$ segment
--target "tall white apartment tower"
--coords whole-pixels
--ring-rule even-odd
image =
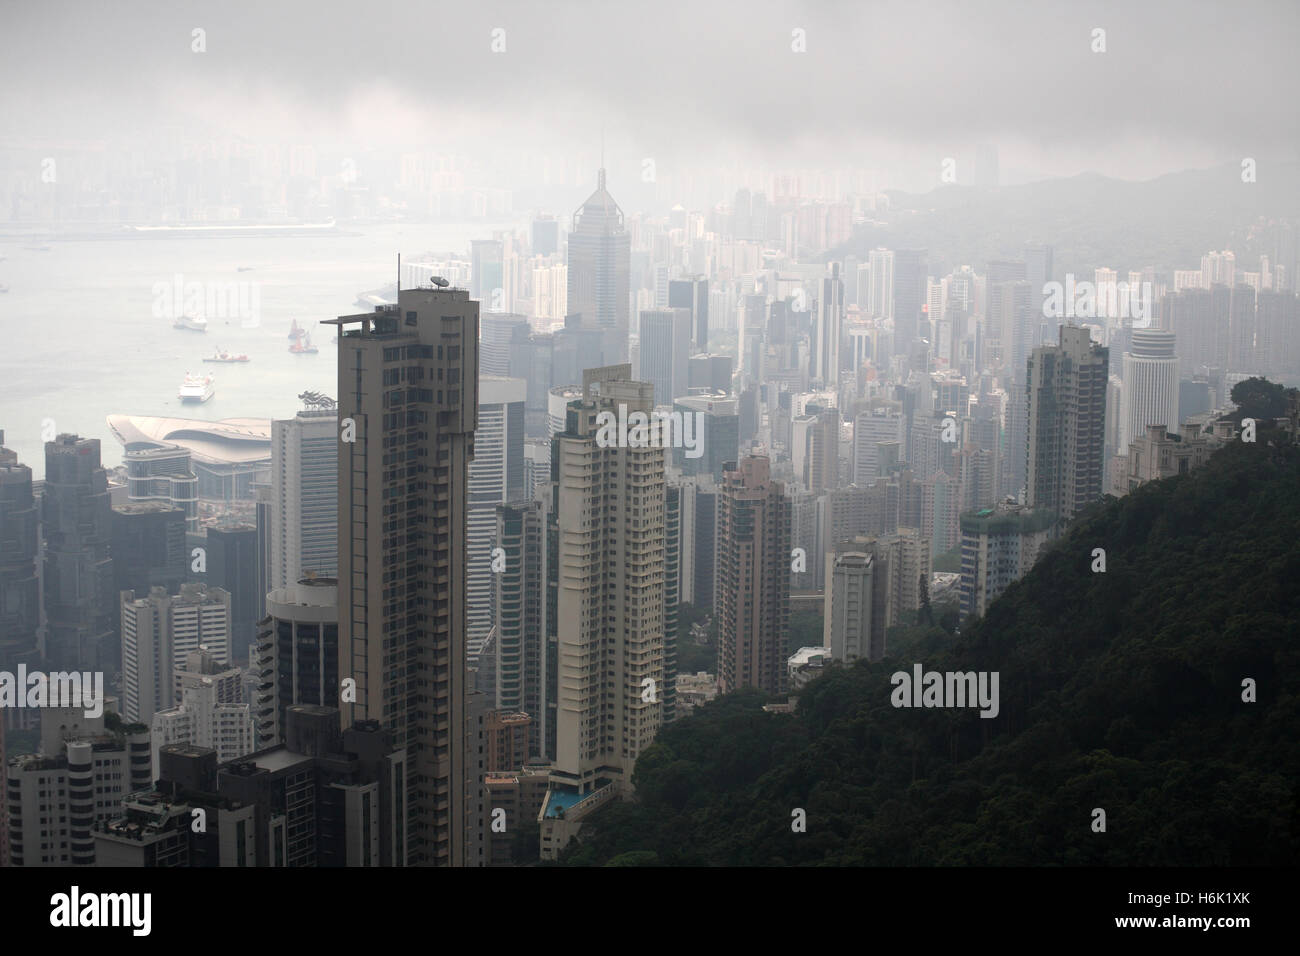
[[[621,447],[600,434],[601,412],[617,415],[652,411],[652,385],[631,380],[627,364],[584,372],[584,398],[569,405],[565,430],[554,437],[552,486],[556,564],[551,576],[556,588],[557,680],[557,750],[550,778],[551,795],[585,796],[609,784],[615,792],[631,791],[631,774],[637,758],[651,744],[661,724],[664,672],[665,478],[664,450],[660,447]]]
[[[339,433],[336,410],[331,401],[306,393],[313,401],[293,418],[272,421],[272,523],[270,546],[271,563],[268,590],[291,587],[309,572],[322,577],[332,577],[336,574],[338,547],[337,497],[337,468]]]

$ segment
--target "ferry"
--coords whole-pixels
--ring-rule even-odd
[[[182,315],[173,323],[173,327],[177,329],[206,332],[207,328],[207,322],[206,318],[186,315]]]
[[[246,353],[233,354],[218,347],[213,356],[202,359],[206,363],[221,363],[225,364],[234,363],[243,363],[251,361],[249,357]]]
[[[185,378],[178,392],[178,398],[184,403],[205,403],[213,397],[215,391],[214,386],[214,378],[211,374],[200,376],[187,373]]]

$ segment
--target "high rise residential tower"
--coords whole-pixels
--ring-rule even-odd
[[[399,836],[411,865],[468,865],[476,808],[467,744],[469,733],[466,661],[468,488],[478,408],[479,305],[461,288],[401,289],[397,305],[329,321],[338,326],[339,452],[338,642],[340,682],[354,681],[355,699],[341,698],[342,727],[372,718],[391,731],[408,758]]]
[[[1068,324],[1059,329],[1059,345],[1036,348],[1028,361],[1026,503],[1030,508],[1051,510],[1060,521],[1068,521],[1080,510],[1101,497],[1103,488],[1108,349],[1091,341],[1089,329]]]
[[[718,492],[717,609],[720,623],[718,687],[724,693],[742,687],[755,687],[773,695],[786,691],[788,679],[784,642],[789,620],[789,589],[791,558],[791,506],[782,482],[770,479],[770,460],[765,457],[749,457],[726,467]]]

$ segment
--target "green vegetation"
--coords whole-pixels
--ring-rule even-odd
[[[959,573],[961,559],[960,546],[949,551],[934,557],[932,561],[932,570],[936,572]]]
[[[1232,401],[1237,407],[1235,411],[1222,418],[1240,425],[1243,418],[1251,418],[1259,422],[1270,422],[1277,418],[1285,417],[1288,413],[1288,397],[1297,391],[1268,381],[1263,378],[1253,377],[1237,383],[1232,388],[1230,393]]]
[[[824,614],[813,611],[799,611],[791,613],[785,649],[787,656],[792,655],[801,647],[822,646],[824,639]]]
[[[708,628],[708,635],[705,645],[697,644],[691,634],[691,626],[696,623],[703,623],[710,618],[708,612],[697,608],[690,604],[682,603],[679,609],[679,619],[677,641],[677,674],[694,674],[702,671],[712,673],[716,673],[718,628],[717,619],[712,620]]]
[[[635,767],[639,802],[612,805],[596,814],[561,861],[570,865],[640,862],[666,865],[1294,865],[1300,853],[1300,554],[1300,448],[1283,444],[1276,430],[1261,427],[1258,443],[1230,443],[1199,471],[1141,487],[1123,499],[1100,502],[979,620],[966,623],[958,637],[941,625],[904,627],[885,662],[832,668],[803,691],[795,716],[765,713],[757,692],[730,694],[667,727]],[[929,670],[999,672],[1000,715],[981,720],[976,709],[894,709],[890,675],[919,661]],[[1106,573],[1089,570],[1096,547],[1106,549]],[[807,833],[791,832],[794,809],[807,813]],[[1242,702],[1245,678],[1256,681],[1258,703]],[[1106,810],[1106,832],[1092,832],[1093,809]]]

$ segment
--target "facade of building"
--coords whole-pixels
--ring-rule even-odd
[[[607,191],[605,169],[600,169],[597,189],[574,214],[572,229],[568,237],[567,307],[569,315],[579,315],[582,329],[601,332],[601,366],[628,362],[630,264],[631,244],[621,210]]]
[[[5,797],[9,819],[10,865],[17,867],[92,866],[98,864],[93,829],[96,823],[113,817],[125,795],[151,787],[150,737],[147,728],[135,724],[113,731],[106,726],[105,715],[88,719],[81,709],[49,708],[41,712],[41,753],[16,758],[4,768],[7,781]]]
[[[1092,343],[1088,328],[1066,325],[1059,329],[1059,345],[1035,348],[1028,365],[1028,433],[1026,502],[1032,509],[1045,509],[1055,514],[1060,522],[1068,522],[1077,512],[1101,498],[1103,488],[1108,350]]]
[[[1114,491],[1118,495],[1123,495],[1151,481],[1188,473],[1206,463],[1213,452],[1222,443],[1208,429],[1203,432],[1191,422],[1183,424],[1183,435],[1170,434],[1163,425],[1148,425],[1144,435],[1130,443],[1126,460],[1125,482]]]
[[[243,701],[242,670],[221,665],[203,648],[188,654],[184,668],[176,671],[176,680],[179,685],[179,706],[154,714],[151,728],[154,776],[159,772],[159,748],[172,744],[190,744],[215,750],[222,764],[258,750],[251,706]]]
[[[546,512],[545,501],[529,500],[497,506],[496,540],[504,552],[505,570],[493,576],[497,611],[496,658],[493,705],[506,711],[526,713],[532,718],[528,726],[528,757],[547,758],[552,755],[546,740],[554,740],[555,702],[553,654],[548,654]]]
[[[651,412],[652,388],[649,383],[630,381],[630,365],[588,370],[584,383],[584,399],[570,403],[566,430],[554,438],[552,474],[553,552],[550,574],[555,592],[554,618],[557,643],[557,742],[547,807],[557,812],[604,790],[617,795],[631,791],[631,774],[638,756],[652,743],[662,721],[663,694],[664,566],[664,449],[657,447],[603,447],[598,437],[600,412],[616,414],[621,403],[632,411]],[[566,835],[551,833],[551,841]]]
[[[755,687],[774,695],[788,689],[784,642],[789,620],[789,574],[791,563],[791,511],[783,483],[770,479],[770,460],[765,457],[748,457],[726,469],[718,494],[717,612],[719,619],[719,692],[724,693],[743,687]]]
[[[157,712],[172,709],[180,702],[174,672],[185,667],[188,653],[206,648],[217,662],[228,666],[232,659],[230,633],[231,609],[229,592],[199,583],[189,582],[182,585],[177,595],[169,595],[164,588],[153,588],[147,596],[137,597],[134,591],[123,591],[121,597],[122,656],[123,691],[122,714],[127,721],[149,723]]]
[[[323,577],[333,577],[337,570],[338,538],[337,502],[338,498],[338,452],[340,441],[340,427],[336,408],[312,406],[300,410],[293,419],[272,420],[271,515],[271,567],[267,591],[289,587],[310,573]]]
[[[338,605],[339,679],[354,681],[355,700],[341,699],[343,726],[376,719],[407,755],[402,840],[406,842],[406,861],[414,865],[469,865],[471,832],[478,826],[469,797],[472,769],[468,761],[467,585],[468,491],[478,407],[478,306],[463,289],[401,289],[397,306],[337,319],[339,417],[355,422],[355,441],[339,444],[339,542]]]
[[[994,509],[987,509],[961,516],[962,537],[960,606],[962,617],[983,616],[989,606],[1008,586],[1028,573],[1051,538],[1055,522],[1054,513],[1018,505],[1003,504]]]
[[[250,662],[258,677],[256,700],[252,701],[259,750],[284,742],[288,708],[297,705],[332,706],[340,699],[337,580],[330,578],[305,578],[290,588],[276,589],[267,595],[267,616],[260,624],[254,660]]]
[[[468,522],[468,640],[467,659],[471,665],[476,663],[483,642],[495,624],[493,550],[499,545],[496,539],[496,508],[503,503],[521,499],[524,494],[524,417],[527,383],[520,379],[480,374],[477,428],[474,434],[474,457],[469,467]]]
[[[42,584],[46,622],[43,652],[51,670],[114,671],[113,652],[115,600],[111,546],[112,513],[106,472],[101,465],[99,440],[64,434],[45,444],[46,461],[41,524],[45,547]]]
[[[1145,436],[1148,425],[1162,425],[1167,430],[1175,428],[1178,422],[1178,359],[1175,353],[1175,333],[1154,329],[1133,329],[1130,350],[1123,354],[1123,380],[1119,421],[1118,449],[1124,450],[1134,441]]]
[[[119,867],[368,867],[405,865],[403,832],[406,754],[374,720],[341,731],[337,709],[301,705],[288,709],[287,742],[218,767],[217,751],[196,745],[173,744],[160,749],[158,784],[132,793],[115,813],[96,821],[93,836],[97,865]],[[205,825],[201,831],[193,826],[196,810],[203,810]]]
[[[691,313],[689,309],[676,308],[664,310],[645,310],[640,313],[639,343],[640,347],[639,377],[653,385],[655,405],[671,405],[675,398],[687,395],[689,391],[691,328]]]
[[[37,572],[40,504],[34,495],[31,469],[17,461],[16,453],[4,447],[4,432],[0,429],[0,669],[14,672],[19,663],[36,664],[38,655],[37,643],[40,626],[40,596]]]
[[[127,474],[128,499],[133,502],[158,501],[179,509],[185,514],[185,530],[193,534],[199,531],[198,494],[199,480],[193,469],[191,450],[178,445],[164,445],[156,447],[129,448],[123,452],[123,461]]]

